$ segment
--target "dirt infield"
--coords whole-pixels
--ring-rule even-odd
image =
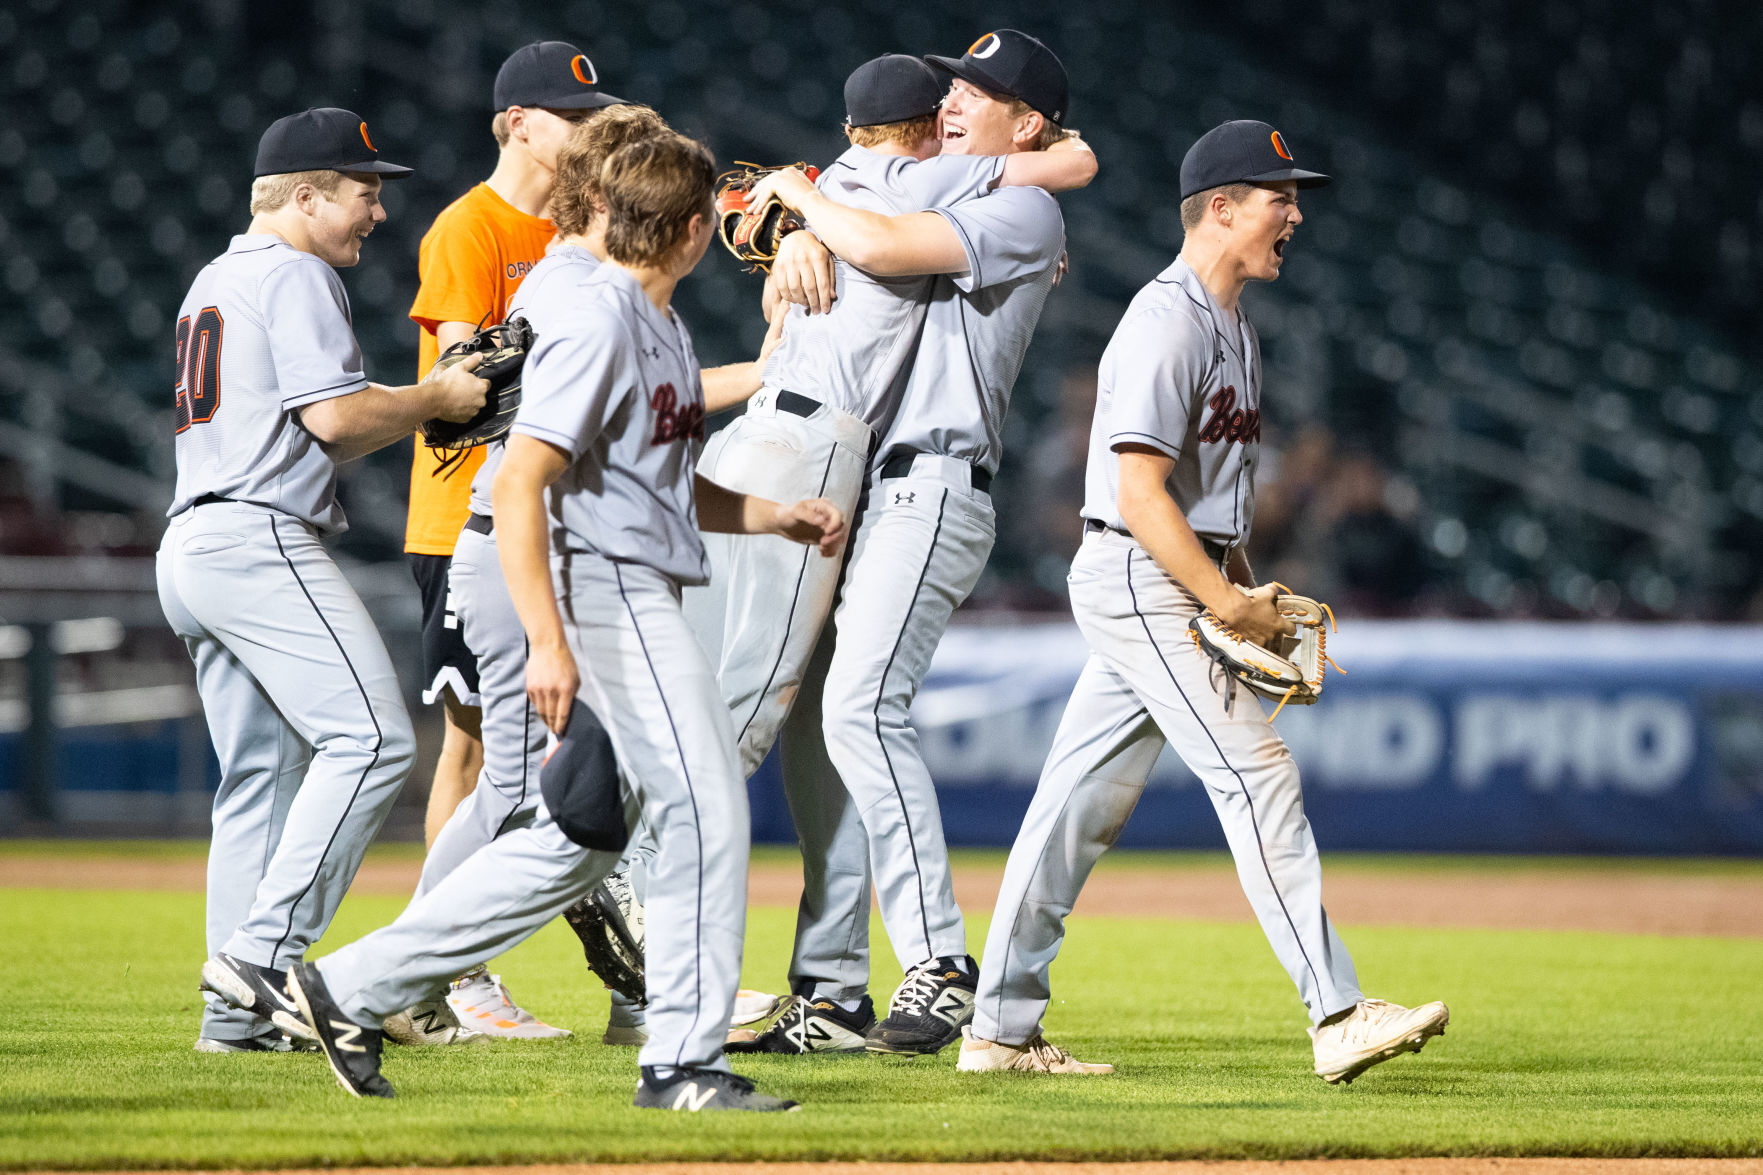
[[[845,1162],[708,1164],[688,1163],[545,1165],[514,1167],[395,1168],[399,1175],[696,1175],[703,1172],[748,1171],[766,1175],[1097,1175],[1405,1175],[1763,1175],[1763,1159],[1438,1158],[1377,1160],[1120,1162],[866,1163]],[[278,1175],[325,1175],[329,1172],[293,1170]],[[217,1172],[210,1175],[249,1175],[243,1172]]]
[[[1755,874],[1658,870],[1625,865],[1514,863],[1421,865],[1411,870],[1390,865],[1358,866],[1349,861],[1325,866],[1325,896],[1332,916],[1342,924],[1598,931],[1626,933],[1763,937],[1763,881]],[[1076,910],[1088,915],[1231,921],[1248,921],[1252,915],[1231,867],[1223,858],[1172,857],[1166,866],[1150,855],[1103,861],[1084,890]],[[86,852],[66,856],[40,851],[12,855],[0,846],[0,887],[198,891],[204,887],[204,864],[199,858],[130,856]],[[800,865],[769,857],[755,863],[748,884],[754,905],[794,907],[800,894]],[[403,895],[413,891],[420,865],[414,857],[367,860],[355,886],[364,893]],[[1002,864],[956,863],[956,896],[965,910],[989,910],[996,898]]]

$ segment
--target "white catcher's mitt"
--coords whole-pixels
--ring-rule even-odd
[[[1327,605],[1310,598],[1285,592],[1283,585],[1275,584],[1280,590],[1274,600],[1279,613],[1296,623],[1296,634],[1278,638],[1273,648],[1257,645],[1226,624],[1209,608],[1189,622],[1189,632],[1198,649],[1259,695],[1279,703],[1271,717],[1276,717],[1286,703],[1313,705],[1321,696],[1325,671],[1330,666],[1344,673],[1326,654],[1326,627],[1334,626],[1334,617]]]

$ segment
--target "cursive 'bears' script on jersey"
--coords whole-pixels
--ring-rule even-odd
[[[655,425],[651,443],[656,445],[668,443],[681,439],[701,440],[704,435],[705,408],[701,403],[693,402],[680,405],[678,392],[672,383],[662,383],[651,394],[650,405],[655,414]]]
[[[1235,386],[1226,386],[1212,396],[1207,403],[1211,413],[1197,436],[1200,443],[1214,443],[1220,441],[1253,443],[1261,440],[1261,414],[1258,408],[1240,409],[1236,407],[1238,394]]]

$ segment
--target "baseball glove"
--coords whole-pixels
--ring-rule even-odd
[[[1256,693],[1279,703],[1271,717],[1276,717],[1286,703],[1312,704],[1319,700],[1327,667],[1345,672],[1326,655],[1326,627],[1335,625],[1331,608],[1315,600],[1286,592],[1282,585],[1273,585],[1281,589],[1274,599],[1279,613],[1296,623],[1295,635],[1278,637],[1273,648],[1257,645],[1223,622],[1210,608],[1189,622],[1189,633],[1199,650]]]
[[[817,168],[800,163],[770,167],[737,161],[737,169],[718,176],[715,204],[720,240],[733,255],[748,266],[748,272],[768,272],[784,236],[805,226],[803,220],[774,197],[769,197],[757,206],[750,206],[749,193],[766,175],[785,167],[801,167],[811,182],[819,176]]]
[[[644,927],[642,906],[636,901],[626,873],[617,873],[605,879],[586,896],[565,910],[562,915],[581,940],[587,964],[604,985],[640,1005],[646,1004],[644,957]]]
[[[436,418],[425,421],[420,425],[423,443],[433,450],[447,452],[441,464],[442,476],[449,476],[468,450],[502,437],[511,426],[521,401],[521,370],[534,335],[526,319],[518,318],[482,329],[469,338],[449,346],[436,361],[436,368],[453,365],[472,355],[484,356],[474,373],[490,383],[484,405],[469,421],[457,422]]]

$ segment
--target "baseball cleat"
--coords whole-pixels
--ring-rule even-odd
[[[1316,1074],[1330,1084],[1348,1084],[1370,1067],[1403,1053],[1420,1051],[1428,1039],[1442,1035],[1450,1017],[1446,1004],[1437,1001],[1411,1008],[1370,998],[1356,1005],[1349,1014],[1338,1021],[1308,1030],[1313,1042]]]
[[[857,1011],[846,1011],[833,1001],[824,999],[811,1001],[801,996],[792,997],[784,1013],[763,1032],[747,1042],[729,1041],[724,1048],[729,1053],[820,1054],[847,1054],[865,1051],[867,1033],[877,1025],[872,999],[865,994]]]
[[[422,1047],[474,1043],[485,1039],[483,1034],[463,1026],[444,997],[436,996],[385,1018],[383,1028],[386,1035],[393,1043],[408,1047]]]
[[[758,1092],[751,1081],[727,1071],[698,1068],[671,1069],[663,1078],[656,1067],[643,1067],[633,1101],[634,1107],[693,1112],[716,1111],[788,1112],[800,1110],[799,1103]]]
[[[963,1039],[956,1068],[963,1072],[1019,1072],[1080,1075],[1102,1075],[1114,1073],[1114,1066],[1106,1063],[1090,1063],[1079,1061],[1038,1034],[1022,1045],[1010,1045],[973,1036],[970,1025],[961,1029]]]
[[[868,1052],[898,1055],[933,1055],[954,1041],[973,1017],[977,982],[977,966],[970,956],[941,958],[912,967],[890,1001],[888,1016],[870,1030],[865,1041]]]
[[[297,1040],[313,1040],[314,1032],[302,1018],[299,1009],[286,993],[286,972],[245,962],[225,953],[219,953],[206,961],[201,970],[201,989],[218,995],[230,1006],[262,1016],[291,1038]]]
[[[553,1039],[570,1037],[570,1030],[549,1025],[514,1003],[499,976],[491,974],[481,965],[455,980],[445,999],[461,1025],[485,1036],[508,1039]]]
[[[339,1084],[354,1097],[394,1097],[394,1089],[379,1072],[384,1033],[380,1030],[363,1026],[348,1019],[332,999],[317,967],[312,964],[300,963],[290,970],[289,989],[295,1001],[316,1031],[319,1044]]]
[[[786,997],[749,989],[741,989],[737,991],[730,1022],[731,1028],[749,1027],[764,1021],[776,1013],[788,1001]]]

